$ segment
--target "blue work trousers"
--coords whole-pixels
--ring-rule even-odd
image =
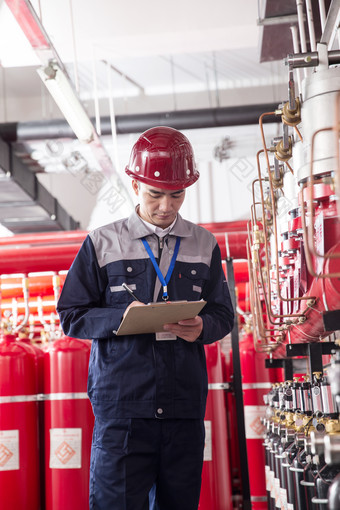
[[[203,419],[105,419],[96,417],[92,445],[90,475],[90,510],[197,510],[199,502],[205,433]]]

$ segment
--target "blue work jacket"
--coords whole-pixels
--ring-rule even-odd
[[[174,227],[165,238],[159,261],[159,239],[140,218],[135,211],[131,216],[92,231],[85,239],[67,275],[57,307],[64,333],[71,337],[93,339],[89,364],[88,391],[94,412],[117,418],[204,418],[207,390],[207,376],[204,345],[221,339],[232,330],[234,316],[227,283],[221,264],[220,251],[215,237],[205,229],[185,220],[178,214]],[[177,237],[182,239],[171,278],[168,284],[169,300],[206,300],[207,304],[199,314],[203,321],[203,330],[198,340],[192,343],[180,339],[163,341],[157,341],[154,334],[116,336],[124,311],[133,299],[121,284],[125,282],[142,302],[147,303],[162,300],[162,288],[154,267],[141,240],[144,236],[147,240],[163,274],[167,274]]]

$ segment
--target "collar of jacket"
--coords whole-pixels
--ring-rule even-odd
[[[135,210],[128,219],[128,226],[129,232],[131,239],[138,239],[144,237],[155,234],[149,230],[145,224],[141,219]],[[177,221],[172,229],[169,234],[171,236],[186,237],[190,237],[192,235],[191,228],[191,223],[185,220],[177,213]]]

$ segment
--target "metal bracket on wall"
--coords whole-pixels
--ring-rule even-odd
[[[308,343],[290,344],[286,345],[286,353],[288,357],[306,356],[308,359],[310,375],[316,372],[323,372],[322,355],[330,354],[335,350],[340,348],[338,345],[333,342],[317,342],[315,343]]]
[[[265,360],[265,367],[268,368],[283,368],[284,370],[284,376],[286,381],[288,380],[292,380],[293,378],[293,364],[292,359],[285,358],[275,359],[271,358]]]
[[[324,326],[326,331],[336,331],[340,329],[340,310],[331,310],[333,311],[329,311],[323,312],[323,320]]]

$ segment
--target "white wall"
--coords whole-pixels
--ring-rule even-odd
[[[257,176],[256,153],[261,147],[261,141],[259,129],[257,125],[251,126],[236,126],[228,128],[199,129],[183,131],[192,143],[196,157],[200,178],[192,187],[188,188],[186,199],[180,212],[183,216],[193,222],[216,222],[233,221],[250,218],[251,192],[251,183]],[[111,197],[108,201],[103,192],[93,193],[86,184],[83,174],[65,172],[60,174],[38,174],[38,178],[47,187],[74,218],[81,223],[81,228],[94,228],[129,214],[133,207],[125,200],[121,202]],[[137,203],[131,189],[131,179],[125,174],[124,170],[129,158],[131,148],[140,134],[118,135],[119,175],[133,202]],[[213,156],[215,147],[228,135],[232,146],[229,152],[229,158],[220,163]],[[277,135],[278,124],[265,125],[265,130],[268,141]],[[105,140],[105,147],[112,157],[112,143],[108,136]],[[65,156],[69,149],[65,143]]]

